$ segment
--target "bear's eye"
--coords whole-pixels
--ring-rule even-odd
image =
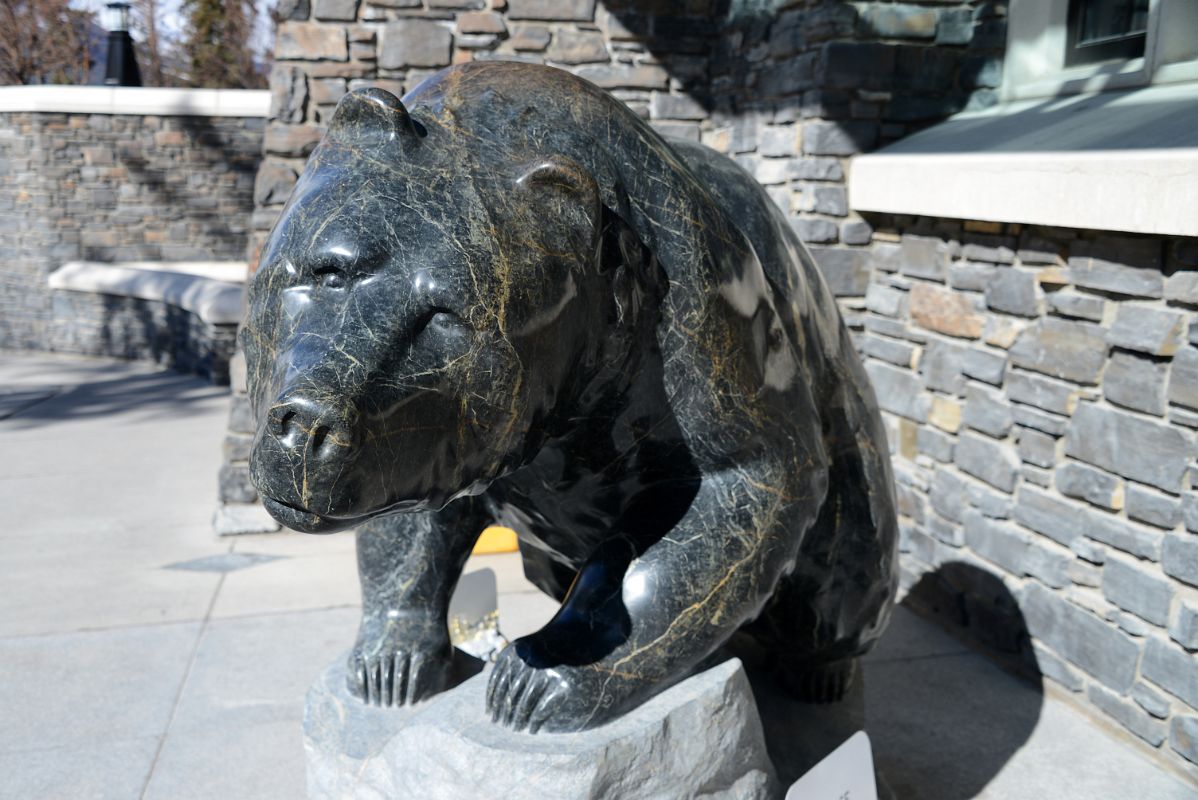
[[[414,326],[414,335],[418,335],[431,326],[435,328],[447,328],[462,324],[459,316],[451,310],[443,307],[430,307],[418,318]]]
[[[316,269],[313,274],[317,283],[321,286],[326,288],[335,289],[344,288],[348,282],[346,274],[340,269],[332,266],[325,266]]]

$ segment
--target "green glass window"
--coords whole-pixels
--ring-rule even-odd
[[[1124,60],[1144,56],[1150,0],[1070,0],[1068,15],[1069,38],[1065,66],[1088,64],[1111,60]]]

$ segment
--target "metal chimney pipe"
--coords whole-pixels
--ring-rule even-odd
[[[123,2],[107,3],[103,16],[105,24],[109,31],[105,81],[105,85],[129,86],[141,86],[142,82],[135,54],[133,41],[129,33],[129,16],[130,4]]]

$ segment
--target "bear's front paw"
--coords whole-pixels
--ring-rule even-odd
[[[541,667],[531,666],[526,640],[520,640],[501,651],[491,675],[487,690],[486,705],[493,721],[515,730],[565,732],[575,732],[594,727],[614,719],[627,706],[620,698],[631,688],[624,680],[616,679],[597,665],[572,666],[563,664]]]
[[[347,685],[351,693],[368,704],[385,707],[409,705],[432,696],[448,688],[453,678],[453,649],[447,633],[440,633],[435,625],[412,619],[367,616],[364,620],[356,643],[347,661]]]
[[[439,693],[447,688],[451,677],[452,654],[431,653],[401,648],[369,655],[355,651],[350,657],[347,667],[349,688],[351,693],[368,704],[384,707],[410,705]]]
[[[486,707],[493,721],[516,730],[526,730],[535,734],[553,714],[556,699],[569,691],[568,685],[556,671],[531,667],[517,656],[513,645],[501,651],[489,680],[486,698]]]

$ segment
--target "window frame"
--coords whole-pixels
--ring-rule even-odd
[[[1150,0],[1144,55],[1140,57],[1066,66],[1070,37],[1069,0],[1012,0],[1008,15],[1008,32],[1002,92],[1003,102],[1177,82],[1198,81],[1198,48],[1191,42],[1198,41],[1198,4],[1190,0]]]
[[[1064,56],[1064,67],[1091,65],[1118,60],[1126,60],[1143,57],[1146,53],[1148,12],[1145,15],[1145,29],[1119,36],[1109,37],[1087,43],[1082,43],[1082,30],[1085,20],[1084,0],[1069,0],[1068,5],[1066,48]]]

